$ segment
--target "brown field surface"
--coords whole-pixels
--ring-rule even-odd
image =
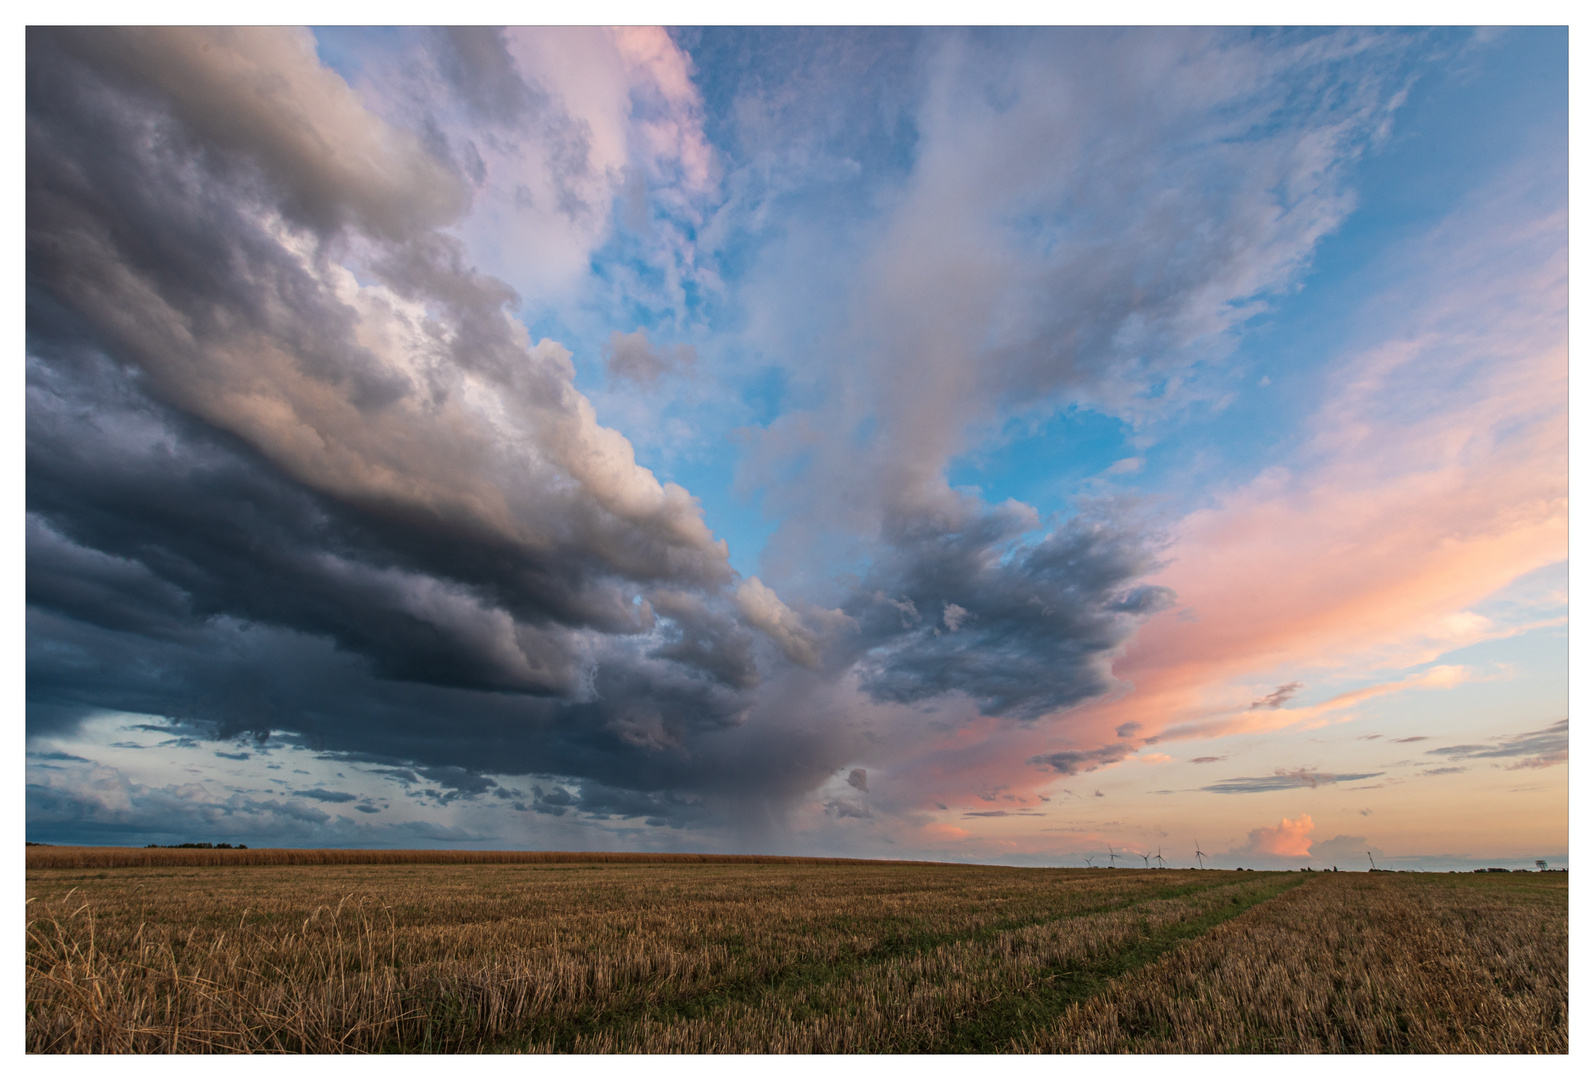
[[[194,866],[288,866],[427,864],[590,864],[599,863],[658,864],[734,864],[877,865],[879,860],[792,856],[768,856],[680,853],[569,852],[519,851],[321,849],[153,848],[84,847],[39,845],[27,849],[27,870]],[[892,865],[945,865],[937,863],[903,861]]]
[[[26,1044],[30,1052],[382,1051],[769,1052],[1565,1052],[1567,1048],[1567,874],[1454,875],[1065,870],[822,860],[629,857],[440,853],[277,853],[149,849],[150,866],[87,861],[84,848],[28,850]]]

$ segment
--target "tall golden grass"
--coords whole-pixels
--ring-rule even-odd
[[[1303,911],[1330,921],[1346,909],[1363,927],[1357,941],[1397,937],[1434,885],[1385,876],[1052,870],[870,863],[605,861],[455,865],[418,863],[39,869],[28,871],[26,1042],[30,1052],[428,1051],[847,1052],[1050,1049],[1345,1049],[1367,1045],[1364,1037],[1271,1044],[1244,1012],[1258,1005],[1241,991],[1207,983],[1234,978],[1221,963],[1275,964]],[[1558,888],[1487,889],[1450,884],[1440,907],[1468,933],[1447,955],[1466,968],[1468,950],[1562,942],[1557,976],[1554,949],[1516,960],[1520,989],[1539,1006],[1514,1006],[1520,1032],[1538,1024],[1536,1048],[1565,1046],[1565,877]],[[1215,1005],[1172,1043],[1161,1019],[1139,1028],[1134,995],[1152,972],[1186,970]],[[1371,988],[1334,1024],[1392,1013],[1404,983],[1339,947],[1309,957],[1318,994],[1348,976]],[[1484,1046],[1465,1020],[1453,1050]],[[1122,1038],[1080,1043],[1098,1023]],[[1483,1001],[1488,987],[1474,979],[1466,992]],[[1225,1022],[1253,1035],[1221,1039]],[[1117,1020],[1091,1019],[1112,1002]]]

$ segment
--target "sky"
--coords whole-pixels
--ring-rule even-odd
[[[29,29],[26,45],[26,835],[36,842],[748,852],[1011,863],[1206,866],[1448,869],[1565,861],[1568,848],[1568,39],[1566,30],[935,29],[176,29]]]

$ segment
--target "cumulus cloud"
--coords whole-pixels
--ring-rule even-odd
[[[589,404],[573,390],[568,356],[552,342],[531,347],[505,311],[506,289],[469,272],[431,219],[394,216],[394,175],[433,176],[420,167],[387,170],[381,157],[321,178],[276,142],[245,127],[214,148],[210,130],[188,117],[210,85],[197,77],[224,55],[245,72],[269,61],[286,83],[268,105],[313,112],[307,103],[279,96],[317,91],[326,77],[305,40],[286,33],[131,35],[87,31],[36,35],[35,83],[71,79],[74,86],[36,85],[30,95],[30,280],[39,299],[30,322],[35,456],[78,434],[63,413],[86,406],[106,415],[107,442],[129,441],[124,469],[134,484],[167,481],[165,438],[177,441],[181,476],[197,481],[206,467],[266,474],[236,480],[277,498],[268,526],[285,532],[272,569],[373,614],[339,630],[346,646],[406,668],[433,654],[475,658],[478,671],[459,670],[458,681],[569,695],[582,677],[583,631],[638,633],[649,628],[648,612],[626,596],[628,583],[677,582],[716,588],[732,576],[689,494],[637,467],[624,438],[596,424]],[[53,524],[125,559],[71,507],[36,506]],[[329,256],[328,245],[366,248],[366,266],[383,284],[362,285]],[[202,574],[216,554],[195,551],[232,523],[223,519],[193,541],[181,561]],[[106,99],[147,70],[179,73],[136,85],[145,92],[114,108]],[[82,446],[53,472],[97,467],[103,444]],[[207,431],[170,430],[186,417],[227,435],[238,449],[216,452]],[[372,117],[365,117],[367,141],[408,145]],[[318,138],[357,142],[353,114]],[[125,118],[91,145],[75,141],[79,129],[108,126],[106,117]],[[88,479],[62,475],[49,486],[80,493]],[[192,168],[200,147],[216,151],[212,170]],[[360,640],[378,623],[394,641]],[[89,198],[118,175],[111,201]],[[305,613],[295,620],[324,631],[326,619]],[[277,589],[290,602],[309,589]]]
[[[735,593],[737,609],[748,624],[764,632],[792,663],[811,668],[818,666],[825,638],[851,627],[854,621],[841,611],[816,611],[811,613],[819,628],[812,627],[796,612],[783,603],[777,594],[754,575],[739,583]]]
[[[471,208],[470,172],[425,139],[369,111],[299,30],[41,29],[28,34],[28,491],[30,731],[51,731],[104,708],[201,721],[228,732],[289,731],[342,752],[432,768],[560,770],[650,798],[672,784],[715,786],[707,760],[669,777],[638,763],[745,720],[759,675],[750,625],[765,631],[795,663],[815,664],[820,636],[757,581],[733,594],[736,576],[691,494],[640,467],[626,438],[598,423],[562,345],[532,341],[508,310],[515,293],[474,270],[463,246],[443,230]],[[535,90],[515,81],[501,37],[464,31],[437,45],[470,110],[494,124],[538,108]],[[685,92],[659,41],[616,44],[676,108]],[[647,152],[689,188],[710,182],[685,128]]]
[[[1157,564],[1144,536],[1107,517],[1080,517],[1036,541],[1025,538],[1036,523],[1032,510],[1014,503],[989,508],[968,497],[951,497],[936,511],[901,516],[890,523],[890,544],[840,609],[857,621],[859,634],[848,642],[856,652],[861,686],[876,700],[908,703],[959,691],[972,697],[986,714],[1032,718],[1112,690],[1111,657],[1145,618],[1171,604],[1170,591],[1136,583]],[[957,633],[946,633],[911,616],[949,603],[947,596],[958,597]]]
[[[1311,834],[1315,826],[1310,816],[1303,814],[1299,819],[1283,818],[1277,826],[1266,826],[1251,830],[1246,845],[1241,849],[1241,853],[1280,857],[1309,857],[1312,853]]]
[[[854,768],[849,774],[847,778],[847,783],[854,788],[864,792],[868,792],[868,783],[867,770],[860,768]]]

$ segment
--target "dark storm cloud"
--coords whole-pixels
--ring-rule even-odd
[[[561,787],[555,787],[545,792],[540,786],[534,786],[533,791],[534,797],[530,808],[536,812],[556,816],[562,816],[572,808],[578,805],[577,795]]]
[[[667,791],[652,792],[611,787],[588,780],[580,785],[578,808],[586,815],[606,819],[644,819],[644,824],[653,827],[667,826],[677,828],[706,823],[710,811],[702,801],[682,797]]]
[[[468,205],[461,179],[417,141],[371,117],[298,32],[37,30],[28,35],[28,557],[30,730],[59,728],[96,709],[130,709],[215,724],[223,733],[289,731],[347,752],[437,769],[480,769],[505,739],[503,724],[537,728],[510,764],[572,766],[578,775],[604,774],[599,761],[677,747],[695,731],[738,723],[759,680],[755,643],[723,589],[735,578],[689,495],[636,468],[622,439],[597,427],[572,386],[569,360],[556,345],[531,348],[504,309],[513,292],[471,271],[457,242],[435,231]],[[519,107],[493,37],[465,31],[448,39],[463,95],[507,117]],[[495,430],[468,402],[495,394],[506,430]],[[289,630],[257,654],[249,627]],[[356,285],[338,260],[359,261],[377,286]],[[317,641],[363,661],[343,674]],[[434,734],[445,716],[460,745]],[[446,790],[472,795],[462,772]],[[428,688],[395,694],[393,679]]]
[[[297,790],[290,793],[294,796],[311,799],[319,802],[334,803],[346,803],[355,801],[360,797],[350,793],[334,791],[320,788]]]
[[[1569,724],[1565,719],[1546,728],[1523,734],[1499,737],[1491,744],[1464,744],[1427,750],[1428,754],[1443,756],[1456,760],[1462,759],[1519,758],[1510,768],[1541,768],[1567,762],[1569,746]]]
[[[965,497],[956,496],[940,509],[895,517],[887,532],[888,547],[844,609],[859,625],[861,686],[878,701],[915,702],[958,690],[971,696],[987,715],[1009,715],[1027,720],[1112,690],[1110,658],[1145,617],[1172,603],[1171,589],[1135,584],[1158,565],[1146,536],[1107,517],[1077,517],[1036,542],[1024,539],[1038,524],[1033,512],[1014,503],[988,509]],[[954,605],[962,613],[953,622],[926,614],[948,611]]]
[[[847,751],[828,731],[762,727],[740,733],[734,726],[741,699],[725,690],[720,705],[702,696],[703,680],[661,678],[620,686],[601,673],[594,702],[572,705],[531,697],[398,682],[375,677],[365,664],[320,639],[269,627],[215,619],[190,644],[156,640],[66,620],[36,609],[29,611],[30,724],[39,710],[69,719],[109,708],[193,716],[196,730],[216,734],[279,731],[272,739],[321,751],[323,756],[401,784],[433,803],[467,802],[497,790],[490,775],[571,777],[541,785],[578,792],[580,802],[568,812],[610,819],[640,818],[654,826],[704,825],[729,812],[759,820],[757,807],[798,797],[830,775]],[[167,727],[147,726],[166,734],[187,729],[183,720]],[[733,741],[710,738],[715,731],[739,736]]]
[[[1245,793],[1261,793],[1305,787],[1314,789],[1320,786],[1371,778],[1383,775],[1382,773],[1354,774],[1329,774],[1302,768],[1293,770],[1277,770],[1274,775],[1266,777],[1232,778],[1202,787],[1202,791],[1230,794]]]
[[[498,786],[495,781],[472,770],[453,766],[422,767],[417,770],[424,778],[434,783],[445,785],[452,790],[471,797],[481,795]]]
[[[857,755],[839,727],[807,719],[802,702],[852,670],[875,701],[911,703],[963,691],[990,714],[1030,719],[1113,690],[1110,658],[1172,594],[1138,582],[1155,567],[1155,543],[1109,510],[1034,536],[1040,524],[1028,509],[953,495],[893,502],[880,555],[840,612],[795,611],[759,582],[737,580],[690,494],[637,467],[629,443],[597,424],[561,346],[527,341],[510,288],[473,270],[461,243],[442,232],[469,207],[469,178],[434,145],[375,118],[298,31],[32,29],[26,43],[28,732],[61,732],[100,710],[165,716],[175,746],[212,736],[276,739],[370,767],[423,800],[467,803],[501,787],[490,776],[553,777],[505,801],[536,811],[682,827],[782,803],[811,791]],[[433,37],[432,60],[469,112],[505,131],[533,116],[572,177],[587,165],[584,138],[514,71],[495,33],[469,30]],[[29,817],[67,829],[73,812],[108,836],[175,812],[177,789],[132,788],[125,814],[48,787],[29,793]],[[291,798],[189,812],[174,823],[237,821],[250,837],[350,828],[315,806],[346,794],[313,788]],[[624,377],[642,380],[691,361],[639,338],[648,354],[617,352]],[[868,817],[862,800],[834,800],[832,816]]]
[[[868,792],[868,783],[867,770],[860,768],[852,769],[847,778],[847,783],[854,788],[864,792]]]

